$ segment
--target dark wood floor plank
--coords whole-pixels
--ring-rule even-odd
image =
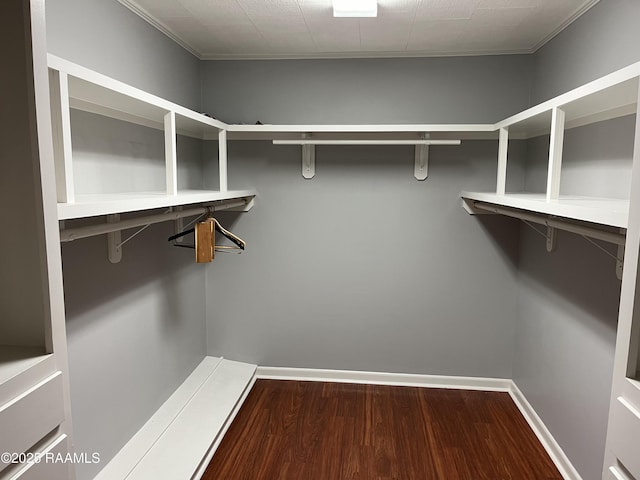
[[[204,474],[203,480],[492,480],[561,480],[561,476],[507,393],[293,381],[258,380],[254,386]]]

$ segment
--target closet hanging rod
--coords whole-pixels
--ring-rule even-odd
[[[473,203],[473,207],[485,211],[512,217],[531,222],[585,236],[617,245],[625,245],[626,237],[623,233],[608,232],[592,227],[574,224],[557,218],[540,214],[530,213],[477,201]]]
[[[296,140],[273,140],[273,144],[278,145],[460,145],[462,140],[432,140],[426,139],[404,140],[325,140],[303,139]]]
[[[243,207],[249,203],[249,199],[241,200],[203,207],[197,207],[189,209],[169,212],[122,220],[116,222],[65,229],[60,231],[60,242],[67,242],[83,238],[110,233],[127,229],[139,227],[168,221],[172,221],[187,217],[200,215],[217,211]]]

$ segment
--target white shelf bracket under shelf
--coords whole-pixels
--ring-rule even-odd
[[[625,252],[625,245],[619,245],[618,248],[617,252],[616,267],[616,276],[618,280],[622,280],[623,275],[623,271]]]
[[[312,179],[315,175],[315,145],[311,144],[302,145],[302,174],[305,179]]]
[[[425,144],[415,144],[415,154],[414,177],[419,181],[424,181],[428,176],[429,145]],[[424,133],[423,137],[425,140],[429,138],[429,134]]]
[[[108,258],[110,263],[115,264],[119,263],[122,259],[121,236],[121,231],[117,230],[107,234]],[[118,223],[120,220],[120,214],[113,214],[111,215],[107,215],[107,223],[109,224]]]
[[[546,239],[546,251],[550,253],[554,252],[557,247],[557,229],[553,227],[547,226]]]
[[[304,178],[309,179],[315,177],[315,145],[411,145],[415,146],[415,160],[414,175],[416,179],[423,180],[427,178],[428,174],[429,145],[460,145],[461,140],[430,140],[427,133],[423,138],[414,140],[398,139],[355,139],[351,140],[341,139],[330,140],[322,139],[312,139],[309,134],[303,134],[303,138],[299,140],[273,140],[274,145],[302,145],[302,173]]]

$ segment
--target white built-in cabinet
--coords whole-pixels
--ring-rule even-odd
[[[0,446],[0,479],[38,480],[42,479],[59,480],[74,478],[73,465],[63,461],[54,462],[57,455],[65,456],[72,448],[62,278],[53,160],[44,17],[44,0],[0,2],[0,48],[3,65],[0,76],[2,101],[0,112],[0,142],[2,154],[2,174],[0,178],[0,209],[4,227],[0,240],[2,255],[0,271]]]
[[[256,191],[228,189],[227,139],[264,139],[301,145],[302,175],[310,180],[315,172],[315,145],[329,144],[415,144],[416,179],[427,178],[429,144],[454,144],[469,138],[492,138],[498,142],[496,191],[461,193],[468,213],[510,215],[547,225],[549,248],[553,248],[553,228],[564,228],[617,244],[622,289],[604,478],[631,480],[640,476],[637,447],[640,443],[640,310],[635,301],[640,285],[637,278],[640,246],[640,129],[637,124],[629,194],[617,197],[585,191],[579,195],[562,191],[564,134],[573,128],[637,113],[640,64],[633,65],[495,124],[467,125],[229,125],[46,53],[43,0],[24,0],[20,2],[2,2],[0,9],[0,41],[4,63],[0,137],[4,154],[0,209],[7,231],[0,238],[3,259],[0,271],[2,317],[0,325],[0,451],[66,453],[72,450],[60,243],[59,221],[129,214],[140,217],[145,211],[243,200],[249,209]],[[105,469],[99,478],[197,478],[250,389],[255,376],[255,366],[208,357]],[[156,180],[123,188],[101,173],[101,166],[83,164],[72,134],[78,111],[153,130],[164,160],[145,173]],[[545,182],[529,192],[525,183],[512,190],[509,181],[510,141],[535,138],[544,137]],[[71,463],[8,464],[0,462],[0,479],[74,479]],[[182,156],[181,138],[217,141],[217,156],[200,162]],[[167,468],[177,468],[169,459],[178,447],[190,458],[168,477],[161,477]],[[189,169],[198,164],[204,165],[195,177]],[[186,434],[194,441],[186,447],[182,444]]]

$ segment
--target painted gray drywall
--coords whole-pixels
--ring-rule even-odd
[[[123,258],[120,264],[109,264],[107,257],[105,236],[100,236],[66,243],[62,246],[74,439],[77,452],[100,452],[100,464],[78,464],[76,470],[80,480],[93,478],[159,407],[202,359],[206,350],[204,286],[205,278],[202,266],[193,264],[193,251],[172,247],[165,239],[173,233],[173,224],[167,223],[153,226],[123,246]]]
[[[44,260],[40,254],[40,243],[41,229],[37,226],[42,220],[41,195],[35,194],[40,188],[37,149],[33,142],[31,131],[35,121],[33,109],[33,81],[27,61],[31,60],[25,49],[14,46],[24,46],[24,38],[31,33],[25,32],[24,7],[21,2],[4,2],[0,7],[0,54],[3,60],[3,72],[0,76],[0,97],[3,107],[0,111],[0,136],[3,171],[0,177],[0,216],[6,224],[6,233],[0,236],[1,265],[0,270],[0,345],[44,347],[45,309],[44,292],[47,287],[43,276]]]
[[[224,121],[234,123],[265,123],[298,124],[331,123],[335,124],[434,123],[493,123],[528,107],[532,59],[527,56],[490,56],[482,57],[322,60],[220,61],[203,61],[203,110]]]
[[[629,199],[633,150],[633,143],[636,121],[635,115],[631,115],[604,122],[601,122],[580,128],[568,130],[565,134],[565,140],[563,152],[563,164],[560,189],[562,195],[590,196],[624,199]]]
[[[550,42],[535,53],[534,58],[535,66],[533,72],[532,104],[536,104],[553,97],[640,60],[640,30],[637,25],[640,18],[640,2],[636,0],[601,0],[597,4]]]
[[[76,194],[139,192],[160,192],[166,190],[165,159],[165,143],[163,131],[137,125],[81,111],[71,110],[74,171],[74,185]],[[178,189],[192,189],[203,188],[203,142],[189,137],[177,136],[178,178]]]
[[[495,190],[497,142],[468,142],[459,147],[432,147],[427,181],[418,183],[413,176],[414,153],[412,147],[317,147],[316,178],[303,180],[299,147],[274,146],[266,142],[232,142],[229,151],[229,179],[231,188],[253,187],[259,190],[255,208],[247,214],[220,214],[249,244],[243,256],[220,255],[207,270],[208,298],[208,352],[266,365],[510,378],[515,308],[515,276],[516,223],[507,219],[470,217],[461,209],[460,190]],[[291,123],[463,123],[496,121],[528,105],[530,58],[518,56],[433,59],[322,60],[308,61],[205,61],[203,68],[203,109],[224,121]],[[512,176],[510,182],[523,182]]]
[[[594,479],[601,477],[608,416],[620,284],[615,275],[615,261],[589,244],[583,239],[572,234],[559,231],[557,252],[550,254],[546,252],[544,239],[524,225],[521,237],[518,289],[518,323],[515,346],[514,380],[583,478]]]
[[[106,259],[106,237],[79,240],[63,247],[63,255],[72,409],[76,452],[100,452],[101,464],[77,464],[78,480],[89,480],[103,467],[167,398],[206,354],[205,277],[203,269],[193,263],[193,251],[169,247],[166,239],[173,229],[172,223],[151,228],[124,245],[123,262],[112,266]],[[200,62],[115,0],[49,0],[46,4],[49,52],[195,110],[200,108]],[[88,191],[89,184],[111,191],[127,186],[134,190],[163,187],[165,181],[157,174],[164,162],[164,145],[161,132],[74,111],[72,129],[80,172],[75,184],[79,192]],[[201,185],[203,179],[193,171],[201,162],[202,145],[193,140],[178,137],[179,186],[190,187]],[[140,161],[125,172],[119,166],[132,158]],[[107,160],[99,170],[93,161],[98,156]],[[144,173],[138,169],[144,163]]]
[[[230,150],[230,179],[233,189],[251,185],[258,189],[256,205],[249,213],[219,213],[218,218],[248,242],[247,251],[241,255],[219,255],[207,270],[209,352],[263,365],[510,378],[515,309],[516,224],[509,219],[497,217],[472,218],[461,209],[460,189],[495,189],[496,141],[469,141],[458,147],[431,147],[428,180],[419,183],[413,176],[413,149],[409,147],[317,147],[315,177],[311,180],[302,179],[299,147],[274,146],[266,142],[232,142]]]
[[[48,51],[53,54],[189,108],[199,110],[201,101],[200,95],[199,60],[142,19],[115,0],[46,0],[46,14]]]

